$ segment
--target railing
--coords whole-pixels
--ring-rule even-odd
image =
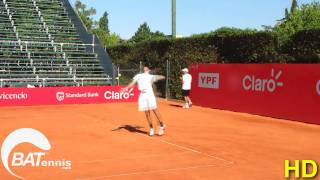
[[[106,85],[107,83],[111,83],[112,78],[108,77],[104,78],[79,78],[75,77],[71,78],[40,78],[36,77],[38,78],[20,78],[4,79],[0,79],[0,87],[3,88],[4,84],[7,82],[12,82],[31,83],[40,83],[38,84],[42,86],[40,87],[46,87],[46,82],[51,81],[61,81],[68,82],[66,81],[74,82],[78,85],[76,86],[84,86],[84,82],[87,81],[100,81],[98,80],[106,81]]]
[[[90,47],[92,48],[92,52],[94,53],[94,49],[96,45],[97,46],[94,41],[94,39],[92,40],[92,44],[76,43],[62,43],[50,42],[46,42],[28,41],[14,41],[0,40],[0,44],[5,44],[3,43],[18,45],[25,48],[24,49],[26,52],[28,49],[28,45],[47,45],[48,48],[50,46],[55,48],[55,52],[56,51],[60,50],[62,53],[64,45],[65,46],[76,46],[77,48],[80,47]],[[57,48],[58,47],[60,48]]]

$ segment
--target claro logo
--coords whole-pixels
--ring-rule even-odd
[[[104,98],[107,100],[121,100],[125,99],[126,100],[133,96],[134,96],[133,89],[132,87],[129,91],[125,92],[120,92],[110,91],[106,91],[104,94]]]
[[[320,96],[320,81],[319,79],[316,85],[316,90],[319,96]]]
[[[28,166],[35,167],[60,167],[64,169],[71,169],[71,161],[65,160],[46,160],[45,158],[46,152],[31,152],[27,153],[19,152],[13,152],[12,160],[13,161],[9,162],[10,153],[11,154],[13,149],[20,144],[25,143],[29,143],[44,151],[48,151],[52,148],[46,136],[40,132],[34,129],[27,128],[23,128],[14,131],[7,136],[2,145],[1,152],[1,159],[4,166],[7,171],[12,175],[23,180],[24,178],[14,173],[9,167],[24,167]]]
[[[281,69],[280,71],[276,73],[276,72],[273,68],[271,71],[271,77],[269,78],[260,78],[253,75],[246,75],[243,79],[242,81],[243,89],[247,91],[253,91],[264,92],[266,91],[272,93],[273,91],[274,93],[278,86],[279,87],[283,87],[283,82],[279,82],[280,77],[281,78],[282,73]]]

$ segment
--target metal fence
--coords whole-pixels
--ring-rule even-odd
[[[2,88],[7,86],[5,85],[10,85],[10,83],[14,83],[14,82],[18,83],[22,83],[28,85],[28,84],[32,85],[36,85],[35,84],[41,87],[46,87],[49,82],[56,82],[56,83],[60,81],[62,83],[71,82],[75,84],[73,85],[80,86],[84,86],[86,80],[87,81],[103,81],[107,82],[105,84],[113,85],[112,84],[112,78],[75,78],[77,77],[71,78],[40,78],[36,77],[38,78],[20,78],[4,79],[0,79],[0,87]]]
[[[119,66],[114,65],[114,73],[115,71],[114,79],[116,80],[116,84],[118,85],[122,85],[124,86],[131,82],[133,77],[137,74],[143,72],[143,64],[141,60],[139,63],[140,64],[134,63],[129,63],[125,65]],[[171,76],[170,70],[171,72],[170,66],[171,66],[169,61],[167,59],[166,63],[165,68],[165,74],[160,74],[163,75],[167,78],[166,79],[164,83],[163,83],[165,87],[160,90],[158,90],[158,94],[161,93],[167,99],[171,97],[170,92],[170,87],[171,81],[170,74]]]

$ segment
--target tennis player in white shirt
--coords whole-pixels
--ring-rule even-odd
[[[191,107],[192,107],[192,102],[190,98],[191,85],[192,81],[192,77],[189,73],[189,70],[186,68],[185,67],[182,71],[183,74],[181,80],[182,78],[182,95],[184,96],[185,102],[185,106],[184,104],[183,108],[187,108],[187,109]]]
[[[153,89],[152,84],[160,80],[164,80],[165,78],[164,76],[158,75],[151,75],[150,72],[150,68],[146,66],[144,68],[144,73],[138,74],[134,77],[132,82],[122,90],[124,91],[128,91],[128,89],[133,88],[136,83],[138,84],[138,88],[140,92],[138,103],[139,107],[139,111],[141,111],[145,112],[146,117],[148,121],[150,127],[150,131],[149,135],[153,137],[155,133],[151,117],[151,111],[153,111],[159,123],[158,135],[162,136],[164,134],[165,126],[163,122],[162,118],[157,108],[157,104],[156,97],[155,97]]]

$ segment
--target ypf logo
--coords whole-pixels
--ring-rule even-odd
[[[106,91],[104,94],[104,98],[107,100],[127,100],[131,97],[134,96],[133,89],[132,87],[131,89],[128,90],[130,91],[124,92],[120,92],[110,91]]]
[[[259,78],[253,75],[246,75],[243,79],[242,81],[243,89],[247,91],[257,91],[264,92],[266,91],[272,93],[273,91],[274,93],[277,88],[278,87],[282,87],[284,86],[283,82],[280,82],[279,79],[281,78],[282,74],[282,70],[276,73],[276,72],[273,68],[271,71],[271,78]]]
[[[316,90],[319,96],[320,96],[320,81],[319,79],[316,85]]]
[[[215,89],[219,89],[220,85],[220,74],[218,73],[199,73],[198,86],[198,87],[205,88]]]
[[[64,92],[57,92],[56,95],[56,99],[60,102],[64,100],[65,96]]]
[[[23,128],[14,131],[7,136],[2,145],[1,152],[1,159],[4,166],[7,171],[12,175],[23,180],[24,178],[14,173],[9,167],[23,167],[27,166],[38,167],[60,167],[64,169],[71,169],[71,161],[65,160],[44,160],[46,153],[44,152],[30,152],[26,154],[22,152],[13,152],[12,160],[10,164],[9,157],[13,149],[20,144],[25,143],[29,143],[44,151],[48,151],[52,148],[46,136],[39,131],[29,128]]]

